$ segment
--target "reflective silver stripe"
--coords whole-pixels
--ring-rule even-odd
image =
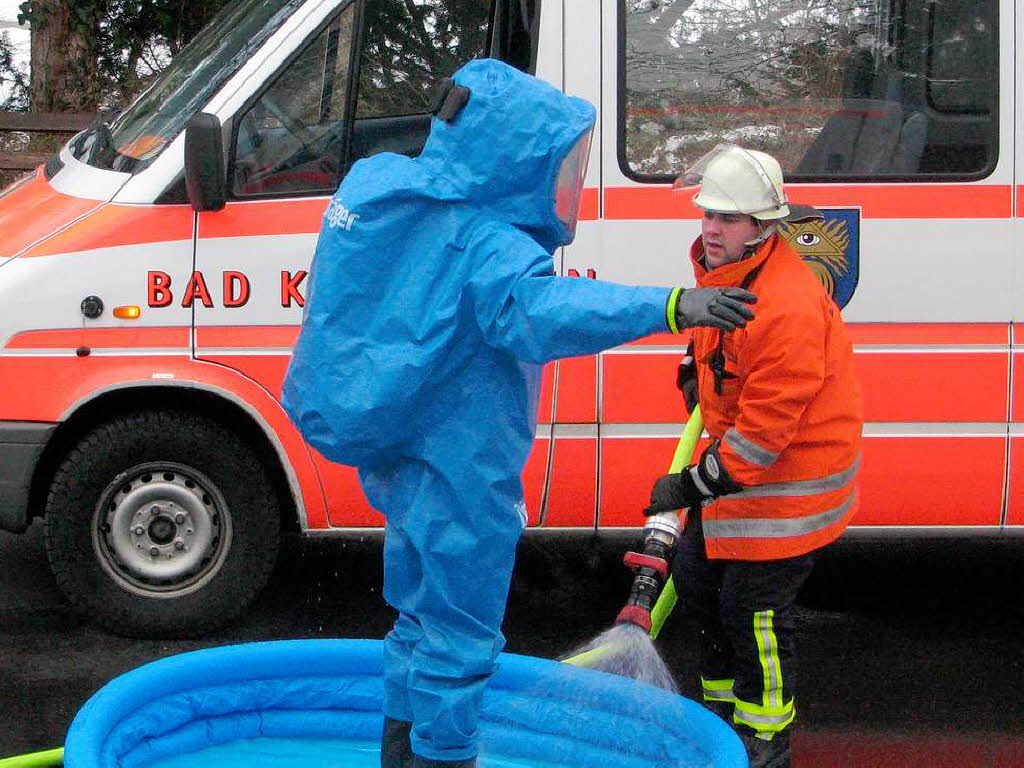
[[[735,699],[731,686],[728,690],[710,690],[706,688],[703,689],[703,696],[704,700],[721,701],[733,702]]]
[[[733,691],[734,679],[707,679],[701,676],[700,680],[705,700],[716,700],[733,701],[735,698]]]
[[[783,538],[804,535],[824,529],[841,519],[854,501],[854,491],[851,491],[844,502],[835,508],[810,516],[795,518],[762,518],[719,520],[703,519],[702,524],[705,538]]]
[[[777,459],[779,454],[768,450],[758,445],[744,436],[734,428],[730,428],[723,437],[723,442],[728,445],[739,455],[747,461],[763,468],[771,466]]]
[[[742,703],[737,700],[735,716],[736,720],[752,725],[769,726],[776,726],[785,725],[792,721],[794,713],[791,709],[784,714],[777,715],[755,714],[743,708]]]
[[[700,492],[706,496],[710,497],[715,495],[702,480],[698,472],[696,467],[692,467],[689,471],[695,485]]]
[[[861,460],[859,456],[851,467],[837,473],[822,478],[800,481],[796,481],[750,486],[740,492],[729,495],[729,499],[760,497],[803,496],[820,494],[837,490],[848,484],[856,475],[860,468]]]

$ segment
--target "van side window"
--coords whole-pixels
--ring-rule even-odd
[[[472,59],[482,56],[485,51],[491,0],[421,0],[405,3],[390,0],[371,0],[366,3],[363,46],[360,52],[360,71],[351,157],[353,161],[385,150],[413,156],[420,152],[429,130],[430,116],[427,112],[438,82]]]
[[[947,0],[933,15],[932,44],[928,50],[927,75],[928,101],[934,109],[944,112],[984,114],[991,112],[995,105],[995,89],[990,74],[997,69],[998,41],[995,36],[995,8],[992,2],[972,3],[960,3]]]
[[[998,3],[994,0],[765,0],[751,4],[709,0],[693,3],[621,1],[619,147],[623,172],[638,180],[663,182],[675,177],[719,141],[732,141],[776,155],[791,181],[876,181],[927,178],[938,180],[982,177],[996,166],[998,140]]]
[[[233,167],[233,191],[236,197],[273,194],[330,193],[340,184],[345,134],[344,123],[352,33],[353,6],[350,5],[316,37],[243,114],[238,124]]]

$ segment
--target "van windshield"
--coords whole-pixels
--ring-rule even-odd
[[[240,0],[226,6],[177,56],[157,80],[127,109],[108,126],[101,123],[74,139],[69,148],[76,158],[99,168],[134,173],[146,168],[178,134],[189,119],[207,103],[212,96],[290,16],[304,0]]]

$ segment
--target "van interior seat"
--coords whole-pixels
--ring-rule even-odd
[[[870,51],[863,49],[853,53],[848,60],[845,72],[842,98],[838,112],[827,119],[821,131],[796,168],[798,175],[825,175],[915,172],[918,168],[925,141],[927,119],[923,113],[906,110],[904,105],[903,74],[898,71],[876,71],[873,57]]]

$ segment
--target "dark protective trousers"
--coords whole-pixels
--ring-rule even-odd
[[[673,578],[685,617],[696,624],[699,640],[701,685],[705,704],[726,717],[731,709],[734,727],[769,738],[785,729],[793,721],[796,675],[793,601],[812,569],[816,552],[791,558],[771,561],[711,560],[707,559],[699,509],[691,510],[673,564]]]

